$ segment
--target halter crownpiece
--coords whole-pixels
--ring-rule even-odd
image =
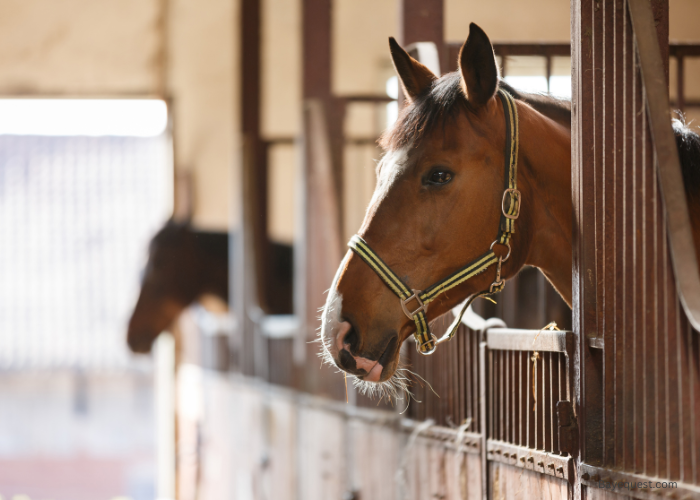
[[[503,89],[499,89],[498,93],[503,105],[506,125],[505,164],[505,183],[501,206],[501,216],[498,236],[488,251],[446,278],[432,285],[423,291],[410,289],[370,247],[359,235],[354,235],[348,245],[382,280],[399,298],[401,307],[406,316],[414,321],[416,325],[415,339],[418,352],[425,355],[431,355],[436,349],[438,344],[451,339],[454,335],[468,306],[478,297],[499,292],[504,288],[505,282],[501,277],[501,264],[509,259],[511,251],[510,240],[515,231],[515,222],[520,213],[521,195],[517,188],[518,124],[517,111],[513,97]],[[429,304],[439,295],[461,284],[486,270],[496,263],[496,278],[489,288],[470,297],[444,335],[439,339],[431,332],[426,316]],[[492,250],[496,243],[508,247],[506,258],[497,256]]]

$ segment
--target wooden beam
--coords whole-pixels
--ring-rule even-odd
[[[241,113],[239,117],[242,136],[242,155],[239,199],[241,208],[241,223],[232,248],[232,272],[236,279],[231,281],[233,309],[238,319],[238,368],[246,375],[264,375],[266,360],[265,350],[255,333],[256,327],[252,319],[253,312],[265,307],[265,277],[267,258],[267,168],[264,154],[265,148],[260,136],[261,82],[261,0],[242,0],[240,22],[240,63],[241,85],[239,99]]]
[[[333,97],[331,80],[332,0],[302,0],[302,69],[303,123],[302,140],[301,191],[298,195],[301,225],[295,244],[295,313],[300,321],[300,333],[295,340],[294,361],[303,371],[302,388],[308,392],[338,399],[345,399],[344,379],[327,366],[318,367],[319,344],[309,342],[315,339],[320,325],[318,309],[325,303],[325,296],[342,256],[342,169],[344,101]]]
[[[444,0],[401,0],[400,4],[399,27],[399,41],[404,47],[410,44],[418,42],[434,42],[437,48],[440,60],[441,71],[445,73],[446,61],[446,55],[444,39]]]

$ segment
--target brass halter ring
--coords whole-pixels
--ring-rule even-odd
[[[498,257],[501,261],[502,262],[506,262],[509,258],[511,254],[511,247],[509,243],[508,242],[502,243],[501,243],[497,240],[496,240],[490,245],[490,250],[492,250],[494,245],[499,244],[501,244],[507,246],[508,250],[508,251],[507,255],[503,258]]]

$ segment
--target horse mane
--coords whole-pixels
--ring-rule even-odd
[[[559,98],[543,93],[530,93],[519,91],[508,84],[502,79],[499,85],[507,91],[516,99],[526,103],[543,115],[569,128],[571,125],[571,101],[567,99]]]
[[[438,127],[444,127],[461,112],[474,112],[462,91],[459,72],[453,72],[445,75],[437,80],[417,98],[411,105],[405,106],[394,125],[383,134],[379,141],[380,146],[386,150],[394,150],[414,144]],[[680,119],[674,119],[673,124],[686,192],[689,199],[694,198],[700,199],[700,136],[687,125],[681,114]],[[548,94],[521,92],[500,79],[499,86],[509,92],[514,98],[527,104],[543,115],[568,128],[571,128],[571,100],[557,98]]]
[[[461,112],[474,112],[466,98],[461,87],[460,76],[459,72],[451,72],[438,79],[409,105],[404,107],[394,125],[383,134],[379,141],[380,146],[386,150],[395,150],[415,143],[423,138],[431,131],[438,127],[444,127]],[[522,92],[507,84],[504,80],[500,80],[499,85],[511,94],[515,98],[528,104],[544,115],[570,128],[571,116],[571,105],[570,101],[553,97],[547,94],[536,94]]]
[[[696,200],[700,199],[700,136],[688,126],[684,118],[679,112],[679,118],[673,120],[673,128],[680,160],[683,178],[686,194],[689,200]]]

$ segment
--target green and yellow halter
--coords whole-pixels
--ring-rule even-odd
[[[421,291],[410,289],[370,247],[359,235],[353,236],[348,245],[361,259],[371,267],[388,287],[399,297],[402,310],[416,325],[415,339],[418,352],[425,355],[433,354],[438,344],[451,339],[454,335],[468,306],[478,297],[499,292],[504,288],[505,281],[501,277],[501,267],[503,262],[507,261],[511,254],[510,240],[515,231],[515,222],[520,212],[521,196],[516,183],[518,147],[518,115],[513,97],[503,89],[499,89],[498,93],[503,105],[506,125],[505,164],[505,185],[501,207],[501,214],[499,234],[488,251],[446,278]],[[464,304],[460,313],[444,335],[439,339],[431,332],[426,316],[429,304],[439,295],[461,284],[484,271],[493,264],[497,264],[495,280],[488,289],[474,295]],[[492,251],[495,244],[500,244],[509,248],[506,257],[499,257]],[[412,301],[416,301],[416,308],[412,311],[407,307]]]

